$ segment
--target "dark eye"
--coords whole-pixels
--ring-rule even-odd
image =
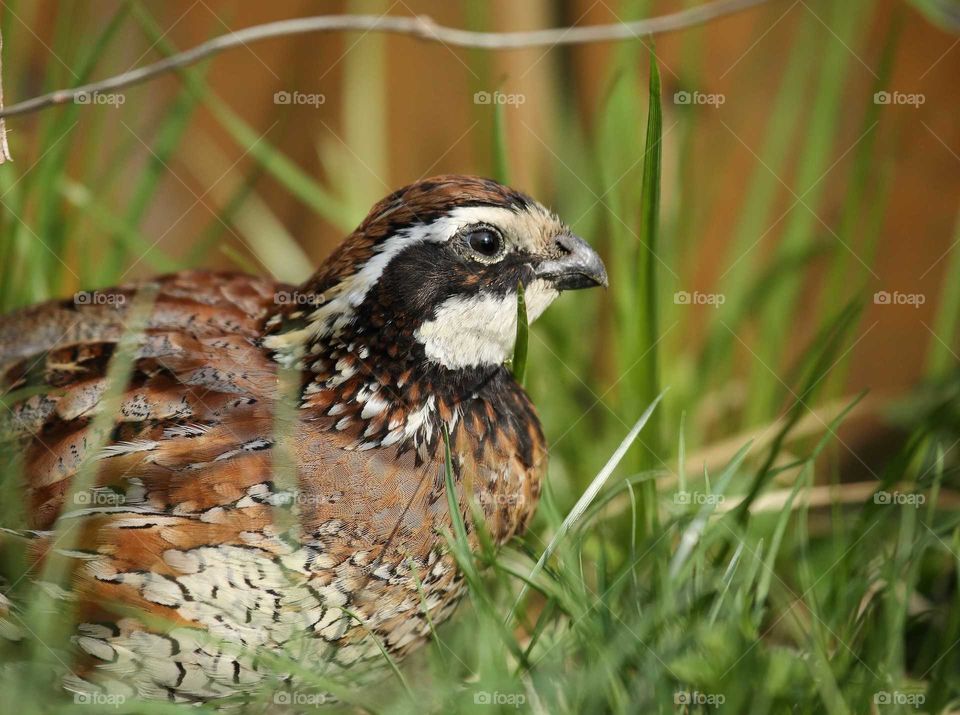
[[[479,228],[471,231],[465,237],[468,245],[473,251],[481,256],[488,258],[495,257],[501,250],[502,244],[502,240],[499,234],[493,230],[488,228]]]

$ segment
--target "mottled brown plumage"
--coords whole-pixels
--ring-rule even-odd
[[[524,282],[535,318],[561,290],[605,282],[600,260],[537,202],[491,181],[450,175],[414,184],[383,199],[310,280],[298,288],[235,273],[183,272],[138,285],[87,294],[87,299],[48,303],[0,318],[0,383],[13,410],[0,418],[0,438],[23,454],[28,511],[37,554],[44,552],[57,516],[81,521],[73,580],[81,621],[75,638],[79,660],[67,687],[83,690],[97,688],[181,701],[212,699],[254,687],[278,669],[258,663],[258,648],[289,656],[322,676],[359,678],[382,659],[380,644],[398,658],[417,646],[454,609],[463,584],[441,533],[452,525],[444,485],[443,428],[449,432],[460,509],[469,525],[469,501],[475,499],[497,544],[524,530],[536,506],[546,465],[546,449],[534,408],[502,364],[510,331],[515,329],[516,284]],[[92,434],[118,343],[148,292],[146,326],[136,342],[132,374],[106,443]],[[96,462],[96,488],[67,498],[79,469],[91,459]]]

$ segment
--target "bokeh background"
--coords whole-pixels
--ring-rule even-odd
[[[500,93],[511,182],[560,210],[568,221],[613,259],[612,242],[637,242],[636,156],[630,153],[642,141],[649,41],[493,52],[456,49],[397,36],[351,33],[281,38],[226,53],[184,77],[173,74],[123,92],[123,105],[62,108],[9,121],[16,165],[5,167],[4,298],[7,307],[119,278],[136,278],[181,265],[238,266],[298,281],[331,250],[380,195],[422,176],[445,172],[496,174],[494,108],[474,102],[475,92]],[[663,232],[657,256],[662,290],[724,294],[724,306],[692,305],[674,315],[662,310],[667,383],[708,387],[687,377],[722,317],[741,341],[734,378],[723,374],[724,400],[737,409],[752,388],[773,391],[777,382],[758,359],[778,374],[816,329],[825,303],[842,301],[848,287],[923,295],[923,305],[868,305],[848,360],[845,389],[900,393],[927,375],[933,351],[956,350],[951,326],[936,326],[938,302],[949,281],[960,191],[960,118],[955,101],[960,60],[957,37],[905,2],[791,2],[783,0],[655,40],[664,96]],[[3,12],[6,103],[121,71],[246,25],[319,13],[427,14],[441,24],[493,31],[613,22],[683,9],[684,2],[421,2],[183,2],[102,2],[5,2]],[[741,287],[791,254],[797,264],[785,270],[793,296],[774,337],[783,344],[750,355],[762,306],[754,304],[743,322],[727,318]],[[59,216],[40,216],[36,200],[19,207],[14,198],[34,181],[53,182]],[[29,263],[32,234],[48,243],[56,281]],[[879,90],[920,96],[922,104],[873,105],[872,95]],[[309,94],[308,104],[276,104],[276,92]],[[106,266],[96,255],[115,243],[126,248]],[[283,155],[285,165],[265,168],[267,150]],[[108,47],[93,56],[94,41],[109,28]],[[677,92],[694,93],[688,106],[675,102]],[[761,406],[747,411],[746,423],[759,421]],[[61,220],[75,241],[56,235]],[[607,376],[618,374],[618,363],[606,361]]]

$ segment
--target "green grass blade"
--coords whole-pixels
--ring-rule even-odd
[[[758,161],[751,175],[732,240],[724,274],[720,281],[720,290],[727,300],[719,311],[721,319],[735,330],[751,313],[753,307],[747,294],[751,283],[748,277],[755,273],[759,264],[760,246],[756,243],[775,222],[774,210],[780,185],[771,175],[771,171],[779,175],[784,173],[807,105],[805,89],[810,73],[809,57],[813,55],[822,27],[812,13],[804,13],[794,34],[787,62],[772,109],[760,153],[763,162]],[[704,367],[694,392],[702,392],[708,384],[728,379],[732,365],[733,338],[720,321],[714,321],[704,353]]]
[[[90,426],[90,432],[85,441],[87,452],[68,488],[64,501],[64,505],[78,505],[76,495],[87,491],[96,484],[101,449],[109,443],[114,419],[118,412],[134,366],[136,352],[141,341],[152,309],[155,291],[147,286],[135,295],[126,316],[123,335],[111,359],[107,372],[107,388],[102,399],[101,406]],[[76,561],[62,552],[76,548],[82,536],[81,530],[72,528],[76,525],[76,517],[70,517],[70,507],[66,506],[57,519],[52,530],[51,541],[58,547],[47,554],[38,577],[38,584],[50,584],[54,587],[69,588],[67,577]],[[66,619],[48,617],[51,612],[62,613],[63,609],[59,608],[42,586],[36,584],[25,621],[31,624],[31,631],[36,634],[36,641],[32,643],[35,659],[44,659],[52,644],[63,643],[66,636]]]
[[[349,230],[355,226],[356,218],[341,201],[272,145],[267,136],[269,129],[265,132],[255,130],[209,89],[196,68],[182,69],[181,76],[187,88],[198,96],[240,147],[253,158],[272,176],[303,202],[339,228]],[[134,15],[152,42],[167,55],[175,53],[177,49],[164,38],[165,33],[140,1],[132,3]]]
[[[461,562],[461,567],[470,582],[479,583],[479,578],[470,549],[470,544],[463,514],[458,496],[460,492],[453,470],[449,431],[444,423],[443,427],[444,457],[443,470],[447,504],[450,517],[454,541],[452,545],[458,551]]]
[[[512,360],[512,369],[515,380],[522,385],[524,381],[527,361],[529,325],[525,300],[524,287],[521,281],[518,285],[517,300],[517,325],[514,352]]]
[[[692,522],[682,534],[676,551],[670,563],[669,572],[671,580],[675,579],[684,567],[697,546],[701,541],[702,534],[707,525],[707,521],[716,508],[717,500],[707,500],[700,508]],[[714,493],[721,495],[725,494],[733,477],[739,469],[752,446],[752,442],[747,442],[729,462],[717,480]]]
[[[152,245],[154,241],[140,233],[136,225],[130,222],[128,217],[117,216],[91,191],[85,186],[65,178],[60,188],[61,193],[68,202],[82,211],[107,237],[115,239],[118,247],[111,251],[104,249],[104,235],[100,235],[98,245],[105,254],[120,255],[126,254],[141,256],[144,262],[154,270],[162,272],[172,272],[182,267],[180,262],[165,254],[159,246]],[[104,281],[96,281],[93,286],[103,285]]]
[[[642,247],[639,256],[638,272],[643,290],[641,309],[636,312],[640,325],[641,344],[647,355],[640,368],[641,398],[645,401],[659,400],[660,390],[659,362],[658,287],[658,261],[662,155],[662,134],[661,82],[656,55],[650,50],[649,100],[640,201],[641,211],[639,233]],[[657,468],[663,458],[661,446],[661,419],[654,415],[644,446],[642,468]],[[657,523],[656,483],[652,481],[640,486],[642,528],[653,534]]]
[[[825,36],[813,112],[808,125],[808,132],[791,192],[792,203],[797,202],[794,193],[802,200],[792,211],[777,250],[782,256],[795,253],[811,242],[815,233],[831,230],[822,224],[818,215],[820,200],[826,186],[823,175],[830,170],[837,123],[844,106],[844,82],[852,66],[848,54],[859,46],[859,38],[865,30],[866,0],[850,0],[831,6],[831,13],[827,21],[832,31]],[[780,365],[802,284],[803,275],[792,275],[780,281],[764,303],[760,336],[757,345],[758,360],[776,371]],[[771,409],[775,409],[780,389],[777,379],[769,370],[755,370],[751,382],[747,415],[747,424],[759,424]],[[838,238],[836,251],[853,251],[852,247],[841,245]]]
[[[931,377],[944,376],[957,365],[957,332],[960,321],[960,280],[956,277],[960,276],[960,213],[958,211],[954,240],[949,250],[949,256],[944,276],[934,326],[928,343],[927,364],[927,374]]]
[[[543,568],[568,531],[577,523],[611,475],[653,415],[657,406],[663,398],[662,392],[653,401],[633,426],[616,450],[567,515],[548,544],[527,579],[532,581]],[[526,592],[526,587],[521,591],[511,612],[511,618]]]
[[[955,33],[960,32],[960,2],[956,0],[908,0],[914,7],[922,13],[932,22],[947,31]]]
[[[780,455],[784,441],[802,415],[809,410],[808,404],[812,401],[818,387],[821,387],[845,341],[847,336],[859,317],[861,307],[855,299],[843,307],[813,340],[809,359],[805,361],[805,379],[797,391],[793,393],[792,402],[787,411],[783,426],[771,444],[766,458],[756,473],[752,484],[744,500],[737,508],[738,518],[744,524],[748,516],[750,506],[770,477],[772,468]]]
[[[39,254],[47,279],[53,281],[53,285],[62,286],[67,279],[67,269],[57,257],[67,255],[68,235],[74,224],[66,221],[59,195],[59,177],[66,172],[80,113],[89,109],[75,103],[71,103],[58,112],[50,113],[39,147],[51,149],[36,171],[35,181],[40,197],[38,201],[37,232],[49,246],[50,251]],[[88,82],[101,58],[105,56],[127,17],[127,7],[122,6],[90,44],[82,43],[83,52],[73,60],[74,68],[68,82],[75,85]],[[67,20],[67,15],[63,14],[59,18],[65,22],[64,31],[71,33],[76,32],[76,24]]]

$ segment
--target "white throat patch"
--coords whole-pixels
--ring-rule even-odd
[[[490,366],[502,364],[512,353],[517,329],[517,296],[514,291],[502,296],[453,297],[447,300],[438,308],[435,319],[426,322],[417,329],[414,336],[424,347],[428,359],[449,369],[459,369],[484,365]],[[531,282],[524,292],[529,322],[536,320],[560,293],[540,279]]]

